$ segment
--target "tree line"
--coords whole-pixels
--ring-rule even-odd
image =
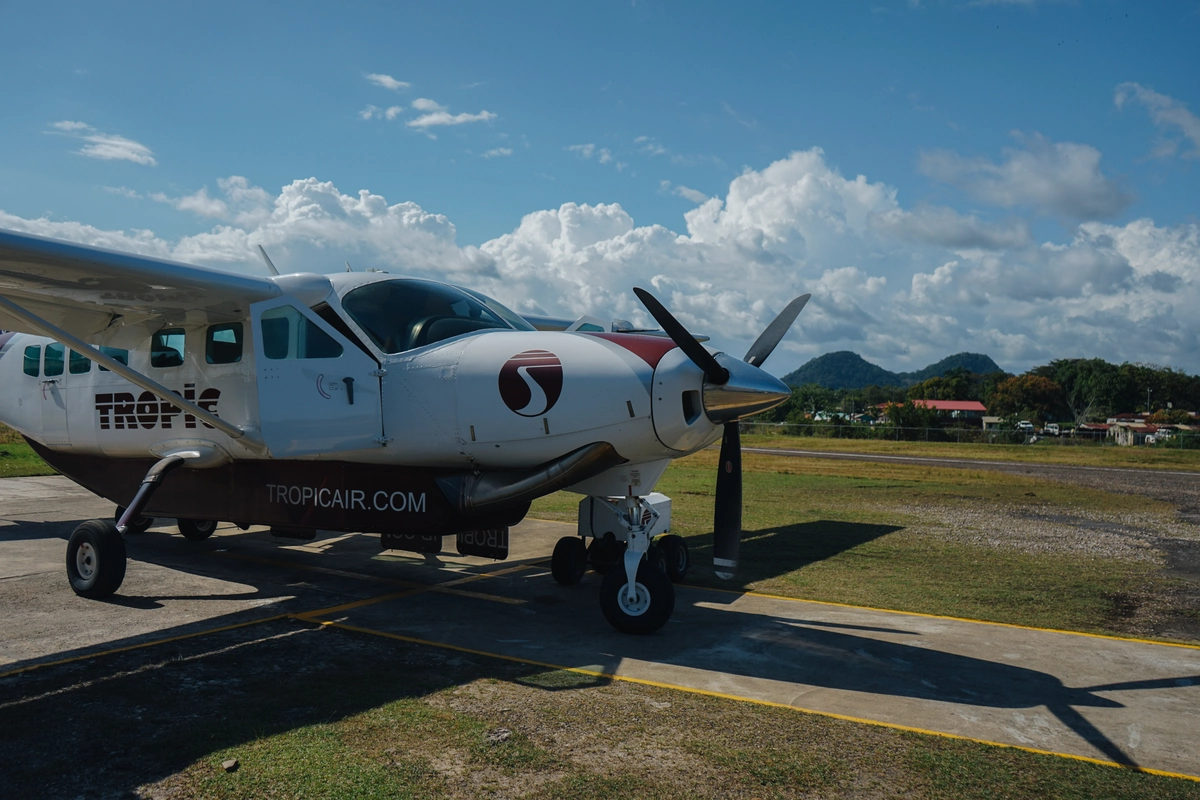
[[[761,416],[762,421],[804,423],[820,416],[848,419],[851,414],[876,413],[880,404],[895,404],[889,414],[890,421],[903,427],[933,427],[954,423],[921,406],[913,405],[912,399],[981,401],[991,416],[1032,421],[1037,425],[1053,422],[1076,424],[1101,421],[1120,413],[1151,412],[1154,423],[1188,422],[1190,411],[1200,410],[1200,377],[1167,368],[1142,364],[1112,364],[1100,359],[1058,359],[1020,375],[997,372],[978,374],[958,367],[907,388],[891,386],[870,386],[859,389],[829,389],[815,383],[793,388],[790,400]]]

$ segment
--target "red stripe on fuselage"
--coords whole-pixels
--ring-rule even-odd
[[[594,336],[617,344],[633,353],[642,359],[653,368],[656,368],[659,362],[665,354],[677,346],[670,338],[632,334],[596,333],[588,332],[587,335]]]

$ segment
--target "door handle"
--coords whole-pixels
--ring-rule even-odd
[[[341,382],[345,383],[348,400],[350,405],[354,404],[354,377],[344,377]]]

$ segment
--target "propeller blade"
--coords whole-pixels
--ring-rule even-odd
[[[692,362],[703,371],[708,382],[717,385],[724,385],[729,379],[729,373],[670,313],[655,297],[645,290],[635,287],[633,291],[663,329]]]
[[[798,315],[810,298],[812,294],[804,294],[792,300],[778,316],[767,327],[750,348],[743,361],[760,368],[763,363],[775,348],[794,322]]]
[[[736,575],[742,530],[742,480],[740,434],[739,423],[735,421],[725,425],[720,453],[716,486],[714,510],[714,566],[716,574],[720,579],[729,580]]]

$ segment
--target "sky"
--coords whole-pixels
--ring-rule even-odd
[[[1011,373],[1073,356],[1146,363],[1200,372],[1200,0],[1150,4],[1107,0],[911,0],[823,3],[635,2],[281,3],[21,3],[0,1],[5,40],[0,56],[0,227],[252,274],[266,274],[254,245],[262,244],[284,272],[375,268],[470,286],[530,315],[615,317],[653,326],[631,287],[648,287],[692,330],[739,357],[790,298],[809,291],[814,297],[766,367],[781,375],[824,353],[849,349],[890,370],[911,371],[960,351],[987,353]]]

